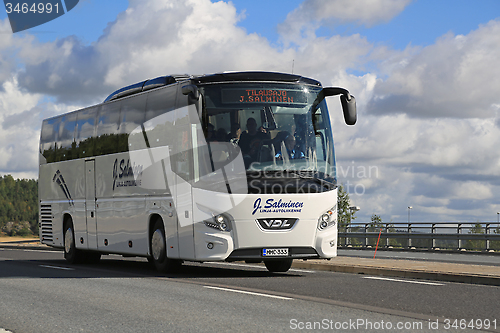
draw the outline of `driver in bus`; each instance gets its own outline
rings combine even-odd
[[[238,143],[241,149],[243,156],[246,168],[248,168],[251,163],[258,160],[258,156],[262,141],[268,139],[268,136],[264,133],[257,130],[257,123],[255,119],[251,117],[252,118],[248,118],[246,125],[247,131],[243,132],[241,135]]]
[[[284,140],[283,140],[287,155],[289,159],[301,159],[305,158],[305,154],[301,151],[298,149],[296,149],[296,140],[294,136],[290,134],[288,134]],[[281,148],[276,155],[275,154],[276,159],[283,159],[283,147],[281,147]]]

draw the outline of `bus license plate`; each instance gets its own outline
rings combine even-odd
[[[288,248],[270,248],[268,249],[264,248],[262,253],[264,257],[265,256],[288,256]]]

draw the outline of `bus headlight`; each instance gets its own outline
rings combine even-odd
[[[212,220],[205,220],[204,222],[206,226],[217,229],[223,231],[230,231],[230,221],[229,217],[224,214],[220,214],[218,215],[214,215]]]
[[[318,228],[319,230],[323,230],[330,227],[335,226],[337,217],[336,216],[336,206],[334,206],[334,207],[321,215],[318,221]]]

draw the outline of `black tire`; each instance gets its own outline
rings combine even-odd
[[[101,257],[101,253],[98,252],[88,251],[84,253],[84,260],[86,263],[93,264],[98,264],[100,261]]]
[[[169,259],[167,256],[167,251],[166,240],[163,222],[158,218],[155,223],[151,232],[150,239],[150,249],[151,257],[148,258],[148,261],[153,262],[157,270],[163,272],[169,272],[174,271],[179,268],[183,261],[179,260]]]
[[[287,272],[291,267],[293,260],[294,259],[282,259],[278,260],[266,260],[264,261],[265,265],[269,272],[274,272],[272,273],[281,272]]]
[[[72,264],[76,264],[81,262],[83,258],[83,254],[80,250],[76,249],[75,237],[74,232],[74,227],[71,219],[67,219],[64,224],[64,232],[63,236],[64,244],[64,257],[68,263]]]

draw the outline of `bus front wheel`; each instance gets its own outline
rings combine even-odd
[[[74,232],[74,228],[71,219],[67,219],[64,225],[64,258],[71,264],[79,263],[82,258],[82,253],[76,249]]]
[[[279,272],[287,272],[291,267],[293,259],[283,259],[279,260],[265,260],[264,263],[269,272],[274,272],[272,273]]]
[[[158,271],[172,271],[179,267],[182,262],[183,261],[171,259],[167,257],[167,253],[166,240],[163,222],[159,218],[154,224],[151,235],[150,239],[150,243],[151,257],[148,258],[148,261],[153,262],[155,266]]]

